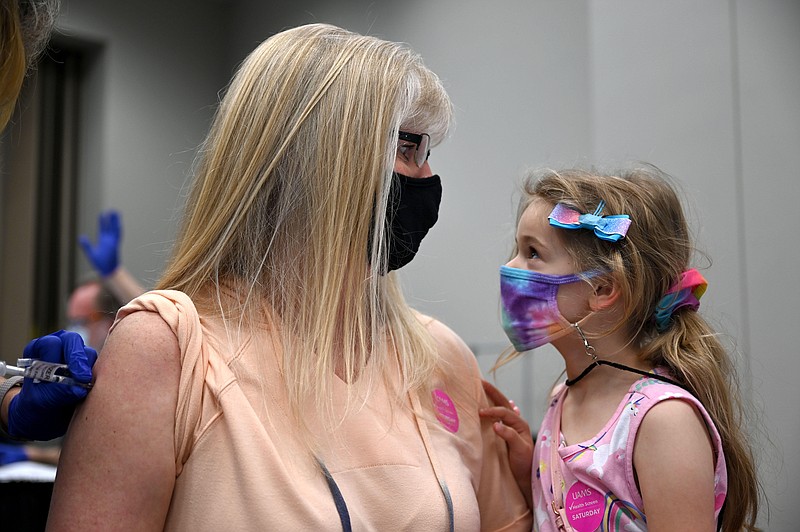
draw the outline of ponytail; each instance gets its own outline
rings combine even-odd
[[[743,430],[747,418],[739,392],[739,385],[735,369],[718,336],[699,313],[686,309],[673,315],[670,325],[663,332],[654,334],[651,340],[643,346],[643,357],[655,366],[666,366],[677,381],[683,385],[704,405],[720,434],[728,475],[728,484],[722,531],[758,530],[755,525],[759,502],[759,487],[753,454]]]

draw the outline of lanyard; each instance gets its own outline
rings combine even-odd
[[[343,532],[351,532],[352,528],[349,514],[346,503],[338,486],[324,463],[319,458],[315,458],[322,471],[332,495],[340,520],[342,526]]]
[[[427,454],[442,493],[448,512],[449,532],[454,532],[454,509],[451,495],[433,448],[426,422],[421,416],[423,411],[416,393],[409,392],[410,399],[414,410],[414,416]],[[351,532],[352,528],[348,508],[340,489],[329,471],[321,459],[317,457],[317,462],[323,474],[334,501],[340,520],[343,532]]]

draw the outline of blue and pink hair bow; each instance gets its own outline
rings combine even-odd
[[[705,292],[707,288],[707,282],[703,277],[696,269],[692,268],[683,272],[680,278],[660,300],[657,305],[654,314],[657,331],[664,332],[669,326],[670,320],[674,312],[683,307],[688,307],[692,310],[696,311],[699,307],[699,300]]]
[[[624,214],[618,215],[601,216],[602,211],[605,206],[605,202],[601,200],[595,212],[591,214],[584,214],[561,203],[557,204],[549,216],[550,225],[566,229],[592,229],[597,237],[603,240],[615,242],[623,238],[631,224],[630,216]]]

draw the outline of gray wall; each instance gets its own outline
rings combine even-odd
[[[799,202],[800,156],[800,3],[793,1],[708,0],[704,2],[506,0],[490,4],[473,0],[395,3],[303,1],[137,2],[136,9],[101,1],[71,0],[62,25],[74,34],[103,44],[90,85],[98,105],[86,117],[92,141],[84,154],[87,184],[81,221],[84,231],[93,231],[96,210],[114,205],[124,212],[126,228],[124,259],[132,271],[148,285],[157,277],[174,231],[173,218],[195,145],[201,140],[217,94],[238,62],[261,40],[280,28],[307,22],[329,22],[389,39],[409,42],[442,78],[456,105],[457,126],[451,139],[434,151],[430,162],[444,178],[445,190],[440,221],[423,245],[420,256],[402,274],[412,304],[445,321],[473,347],[485,369],[506,343],[498,322],[498,265],[506,260],[512,239],[515,190],[525,166],[611,165],[633,159],[652,161],[683,184],[700,247],[714,259],[705,273],[711,286],[703,301],[703,312],[718,324],[737,355],[745,392],[760,413],[751,429],[759,446],[764,486],[772,504],[768,530],[796,530],[792,510],[800,466],[788,452],[800,437],[800,390],[793,382],[800,368],[790,333],[800,285],[794,272],[800,253],[792,225],[776,231],[781,212],[792,214]],[[561,369],[561,358],[547,347],[499,371],[498,380],[537,426],[545,394]]]
[[[95,0],[65,1],[58,26],[65,39],[78,41],[95,49],[88,67],[85,105],[82,119],[86,140],[81,146],[80,231],[95,238],[97,213],[102,209],[115,208],[122,212],[124,227],[122,255],[125,265],[147,286],[152,286],[160,275],[174,236],[177,209],[181,204],[184,185],[189,175],[196,147],[204,138],[217,98],[232,71],[227,61],[229,11],[219,2],[198,3],[191,0],[139,0],[135,2],[107,2]],[[81,254],[79,267],[86,272],[91,269]]]

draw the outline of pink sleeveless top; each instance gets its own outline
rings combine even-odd
[[[710,417],[700,401],[683,388],[652,378],[644,377],[633,384],[604,428],[592,439],[565,447],[561,434],[553,434],[555,416],[561,416],[561,406],[569,388],[562,385],[556,392],[546,413],[537,437],[534,453],[533,498],[536,526],[540,532],[558,531],[551,505],[553,498],[551,468],[560,465],[564,483],[562,494],[567,519],[576,532],[613,531],[634,532],[647,530],[642,498],[635,481],[633,463],[633,448],[639,426],[650,408],[664,400],[683,400],[693,405],[704,418],[716,454],[715,475],[715,517],[719,515],[727,490],[727,471],[720,436]],[[551,464],[552,453],[550,446],[559,443],[558,452],[562,464]]]

